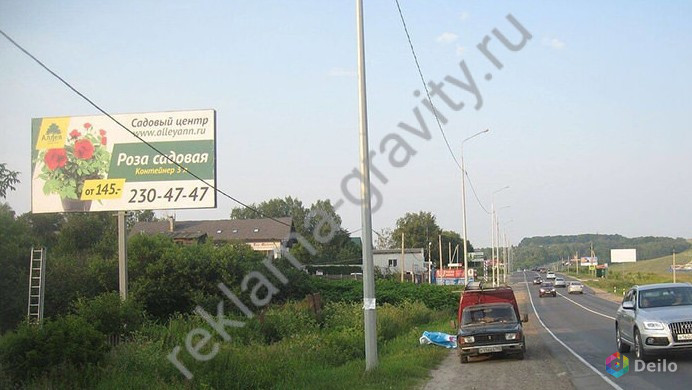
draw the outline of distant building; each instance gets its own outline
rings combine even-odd
[[[193,221],[177,221],[171,216],[168,220],[149,222],[137,222],[130,231],[130,237],[137,234],[143,234],[152,235],[161,234],[171,237],[174,242],[186,245],[192,245],[209,241],[218,244],[229,242],[238,241],[245,243],[251,246],[253,250],[267,254],[271,254],[275,259],[281,256],[281,246],[290,247],[294,242],[290,235],[296,231],[291,217],[276,218],[280,223],[269,218],[259,219],[215,220]]]
[[[382,273],[388,274],[401,272],[402,266],[401,262],[402,260],[401,249],[387,249],[383,250],[373,250],[373,262],[375,267],[379,268]],[[404,249],[403,264],[403,268],[406,273],[411,273],[415,275],[421,275],[427,271],[424,266],[425,258],[423,248],[412,248],[408,249]]]

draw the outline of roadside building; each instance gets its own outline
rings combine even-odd
[[[266,254],[270,254],[275,258],[281,257],[281,246],[290,247],[294,242],[290,235],[296,231],[291,217],[275,218],[283,223],[267,218],[259,219],[176,221],[172,216],[166,220],[151,222],[137,222],[130,231],[130,237],[139,234],[155,235],[162,234],[172,238],[174,242],[184,245],[192,245],[210,241],[216,244],[220,244],[237,241],[245,243],[251,246],[253,250]]]
[[[404,250],[403,259],[401,249],[395,249],[373,250],[373,264],[384,274],[400,273],[402,269],[402,258],[403,260],[403,268],[407,274],[422,275],[426,269],[424,266],[425,261],[424,248],[409,248]]]

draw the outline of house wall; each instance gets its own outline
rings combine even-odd
[[[374,266],[384,273],[401,273],[401,253],[388,252],[386,253],[377,253],[377,250],[373,254],[373,258]],[[424,263],[424,257],[422,249],[421,252],[409,253],[404,253],[404,268],[406,272],[412,272],[418,275],[422,274],[425,270],[423,265]],[[394,266],[390,265],[390,259],[397,264]]]

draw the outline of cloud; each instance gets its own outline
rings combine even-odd
[[[559,50],[564,48],[565,47],[565,43],[559,39],[557,38],[544,38],[541,43],[545,46],[551,47],[551,48]]]
[[[463,21],[467,20],[469,18],[470,14],[468,12],[464,11],[459,15],[460,20]]]
[[[458,45],[457,44],[456,51],[457,56],[462,56],[465,51],[466,51],[466,48],[462,46]]]
[[[436,38],[436,41],[439,42],[447,44],[456,41],[458,37],[458,35],[451,32],[444,32]]]
[[[336,67],[332,67],[327,73],[328,76],[333,77],[352,77],[356,75],[356,74],[355,70],[347,68]]]

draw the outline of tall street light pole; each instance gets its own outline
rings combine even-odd
[[[464,271],[465,279],[465,284],[468,284],[468,250],[467,243],[468,239],[467,234],[467,224],[466,201],[466,191],[465,189],[466,173],[464,162],[464,156],[463,149],[464,143],[477,136],[488,132],[490,129],[485,129],[463,140],[461,144],[461,157],[462,191],[462,198],[463,240]]]
[[[373,258],[372,251],[372,236],[370,167],[368,134],[366,88],[365,61],[363,16],[363,7],[362,0],[356,0],[357,41],[358,84],[359,106],[359,129],[360,151],[361,197],[362,245],[363,269],[363,299],[366,371],[370,371],[378,366],[376,319],[376,307]]]
[[[499,216],[496,216],[496,223],[498,242],[498,257],[502,256],[502,266],[498,265],[498,285],[500,280],[500,270],[502,273],[503,283],[506,283],[506,269],[507,255],[505,243],[506,239],[506,232],[505,230],[502,235],[500,225]],[[498,211],[504,209],[512,207],[508,205],[499,208]],[[503,224],[506,225],[507,223]]]
[[[493,260],[493,285],[496,286],[496,266],[497,268],[496,261],[497,261],[496,256],[495,250],[496,224],[496,215],[494,203],[494,198],[496,194],[506,189],[511,188],[507,185],[495,191],[491,195],[491,210],[492,208],[491,217],[491,227],[492,237],[491,242],[492,240],[492,251],[491,249]],[[499,256],[499,252],[497,255]]]

